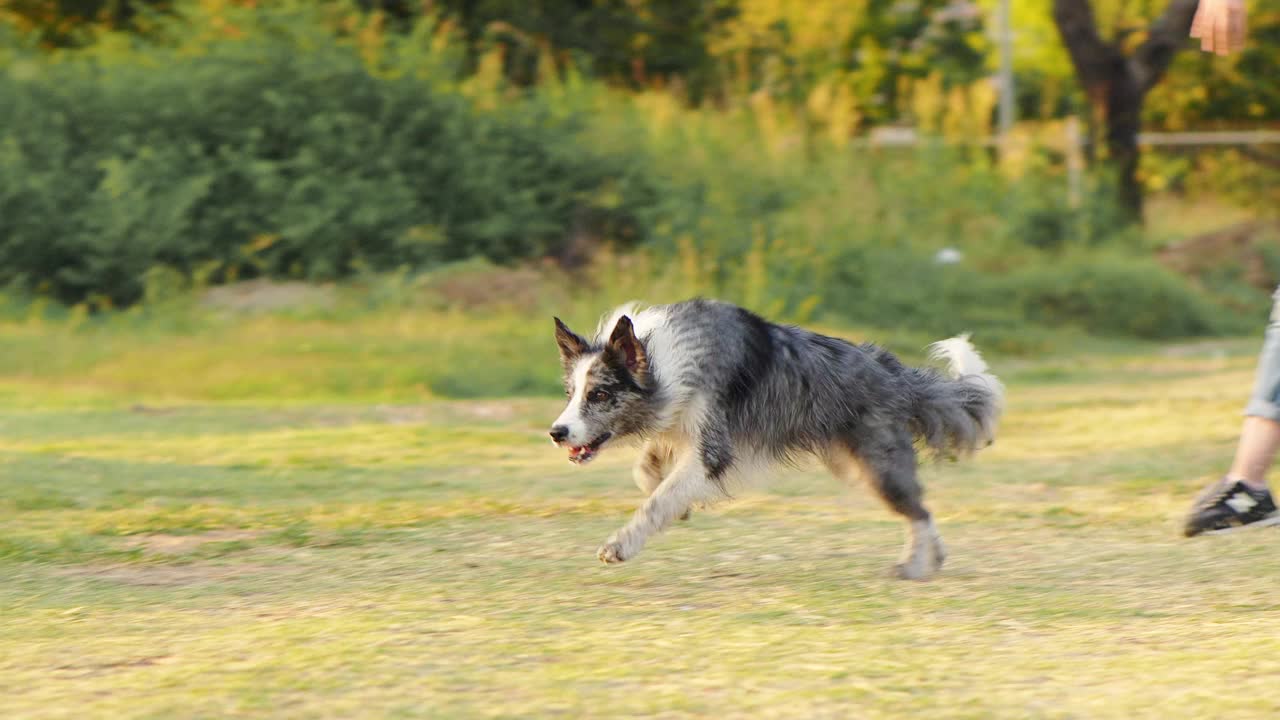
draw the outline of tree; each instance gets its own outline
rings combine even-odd
[[[566,52],[596,76],[640,88],[656,79],[680,78],[696,97],[709,83],[712,69],[707,50],[707,35],[736,12],[735,0],[465,0],[439,0],[429,5],[457,19],[471,42],[496,41],[505,45],[507,74],[519,84],[534,83],[543,42],[559,52]]]
[[[938,76],[946,87],[969,85],[983,77],[989,44],[983,29],[983,14],[977,6],[960,0],[922,0],[918,2],[900,2],[896,0],[812,0],[808,2],[769,0],[734,0],[739,14],[726,20],[712,35],[712,57],[728,72],[737,92],[744,94],[762,90],[784,102],[803,103],[818,86],[834,82],[848,87],[860,119],[868,124],[899,120],[906,104],[903,94],[911,81]]]
[[[166,0],[0,0],[0,21],[12,21],[21,29],[35,34],[45,47],[68,47],[82,44],[92,37],[92,30],[98,27],[114,29],[137,29],[137,22],[142,11],[169,11],[173,1]]]
[[[1198,0],[1171,0],[1163,13],[1146,31],[1146,37],[1131,52],[1125,53],[1126,32],[1104,41],[1099,32],[1090,0],[1054,0],[1053,9],[1054,20],[1087,98],[1104,125],[1107,159],[1116,174],[1120,204],[1132,221],[1140,222],[1142,218],[1142,192],[1137,176],[1139,153],[1138,141],[1143,103],[1147,93],[1160,81],[1178,51],[1187,43]]]

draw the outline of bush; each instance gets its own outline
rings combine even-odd
[[[1074,326],[1094,334],[1160,339],[1243,332],[1256,328],[1256,321],[1230,314],[1190,288],[1185,280],[1150,260],[1096,257],[1061,262],[1053,266],[1038,267],[1019,272],[1007,280],[1027,321],[1038,324]]]
[[[1092,334],[1159,339],[1247,332],[1255,330],[1259,319],[1235,316],[1191,288],[1185,280],[1150,260],[1107,255],[1060,259],[1055,263],[1026,267],[1001,276],[962,265],[937,265],[930,258],[906,252],[864,248],[841,254],[823,308],[848,321],[880,327],[907,327],[941,336],[970,331],[1003,331],[1032,325],[1076,328]]]
[[[905,327],[939,336],[983,329],[1006,328],[1020,324],[1023,318],[1009,299],[1006,287],[994,278],[965,265],[939,265],[929,257],[901,249],[863,247],[850,249],[835,260],[831,288],[824,298],[824,308],[836,316],[852,322],[879,327]]]
[[[263,36],[213,45],[198,55],[151,47],[109,64],[100,54],[40,65],[33,78],[0,75],[0,284],[45,293],[67,302],[98,298],[118,306],[141,298],[146,271],[158,265],[217,280],[259,275],[324,279],[340,277],[357,268],[419,267],[476,255],[503,262],[563,251],[575,220],[589,216],[593,232],[626,244],[645,234],[630,206],[648,203],[650,183],[622,156],[588,145],[581,136],[581,116],[530,98],[512,98],[499,110],[480,110],[459,93],[407,74],[385,78],[371,74],[357,51],[330,37],[304,51],[287,37]]]

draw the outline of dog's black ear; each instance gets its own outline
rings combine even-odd
[[[609,342],[609,348],[618,354],[628,371],[638,378],[642,377],[648,372],[648,363],[647,354],[643,344],[635,334],[633,323],[628,316],[623,315],[618,320],[612,332]]]
[[[557,316],[555,322],[555,336],[562,361],[567,364],[575,360],[588,349],[588,344],[585,339],[571,331]]]

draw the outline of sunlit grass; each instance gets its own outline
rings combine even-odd
[[[416,388],[407,365],[439,363],[432,337],[453,337],[464,348],[500,346],[504,330],[541,337],[516,316],[397,311],[359,321],[244,317],[186,334],[119,327],[31,332],[3,362],[0,393],[0,717],[499,717],[568,716],[903,717],[1270,717],[1280,707],[1269,692],[1280,655],[1274,582],[1280,563],[1268,532],[1196,542],[1178,538],[1178,521],[1192,495],[1226,466],[1252,369],[1252,340],[1164,348],[1118,344],[1099,353],[993,359],[1011,389],[1000,441],[973,462],[927,467],[930,499],[952,553],[944,572],[930,584],[900,583],[886,577],[902,537],[902,525],[860,489],[846,489],[815,469],[782,472],[767,490],[743,489],[733,503],[699,512],[623,567],[599,566],[593,549],[639,502],[628,475],[632,450],[617,448],[586,469],[573,468],[540,435],[560,403],[552,396],[445,401]],[[521,344],[518,362],[554,383],[554,351],[535,357]],[[493,366],[485,356],[461,367],[483,382]]]

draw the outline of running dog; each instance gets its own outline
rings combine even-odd
[[[991,443],[1003,404],[1003,387],[964,335],[933,344],[930,356],[947,364],[948,372],[906,366],[888,351],[870,344],[854,344],[799,328],[771,323],[742,308],[713,300],[698,299],[640,310],[626,305],[605,316],[594,338],[581,337],[555,318],[555,335],[563,366],[567,406],[549,429],[552,442],[567,449],[570,462],[584,465],[609,445],[627,438],[645,442],[633,478],[647,498],[631,520],[599,547],[598,558],[605,563],[619,563],[635,557],[646,541],[697,506],[725,496],[731,486],[776,464],[816,456],[839,478],[848,481],[861,472],[890,507],[908,521],[911,533],[895,573],[905,579],[926,579],[943,564],[946,551],[923,498],[917,475],[917,442],[938,456],[965,456]]]

